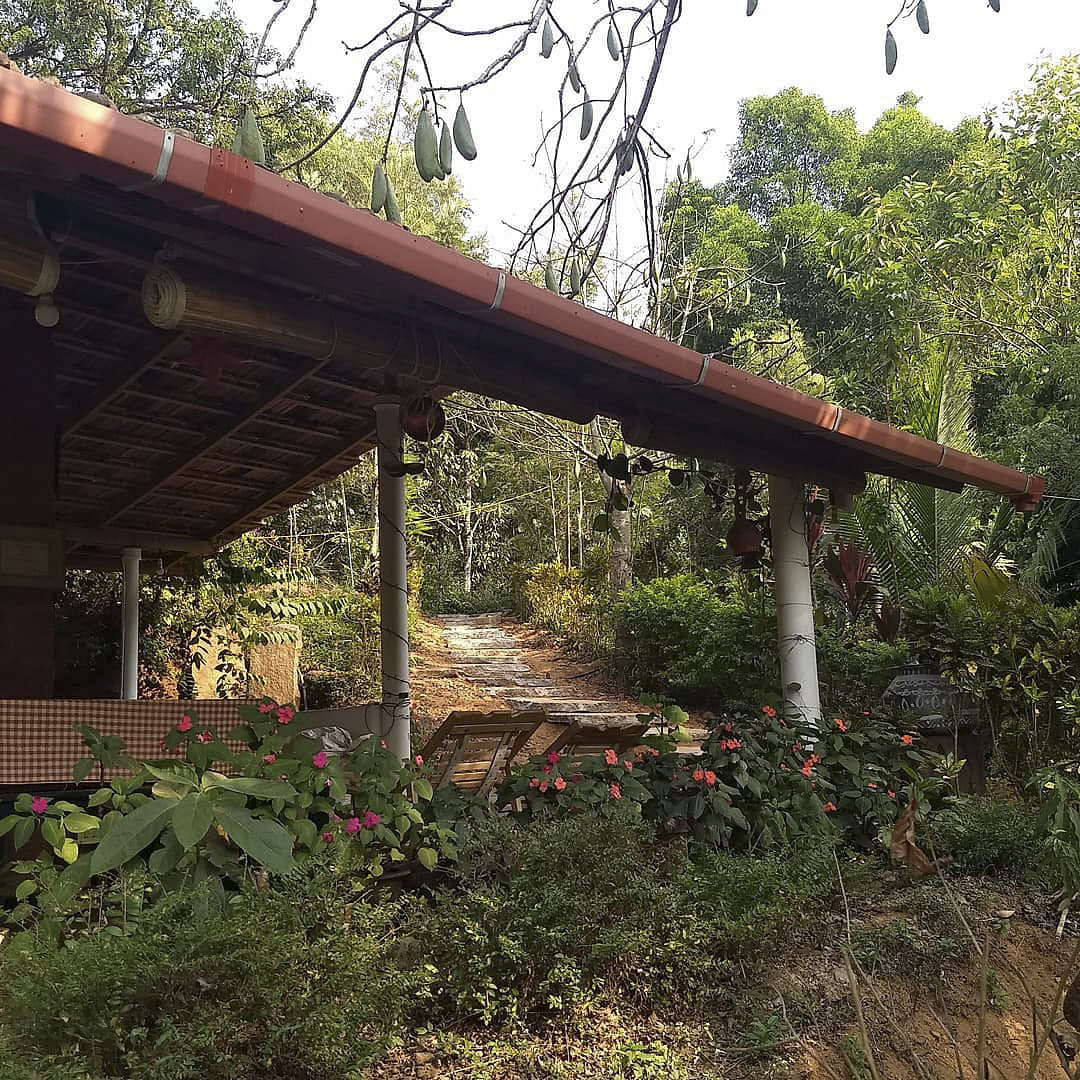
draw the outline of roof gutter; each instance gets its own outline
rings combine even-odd
[[[0,68],[0,135],[26,152],[204,216],[218,219],[270,238],[354,257],[359,265],[372,264],[407,282],[416,293],[472,318],[501,325],[662,383],[801,431],[818,433],[842,446],[920,470],[931,484],[936,476],[1007,495],[1019,509],[1033,509],[1046,490],[1043,478],[968,455],[782,386],[607,317],[298,184],[223,149],[207,147],[148,122],[113,111],[55,86]]]

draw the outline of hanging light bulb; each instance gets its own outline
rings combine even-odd
[[[52,293],[43,293],[38,298],[34,312],[35,320],[40,327],[51,328],[56,326],[61,318]]]

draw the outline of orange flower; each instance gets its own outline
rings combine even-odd
[[[837,809],[836,805],[833,802],[829,801],[823,805],[823,811],[827,813],[831,812],[835,812]]]
[[[776,710],[769,706],[767,704],[761,708],[763,713],[770,718],[775,718],[777,714],[776,715]]]
[[[612,797],[616,799],[621,799],[621,790],[619,785],[613,782],[609,787],[609,791]]]
[[[616,753],[612,748],[605,751],[605,760],[607,765],[612,766],[616,765],[618,761],[618,757]]]
[[[699,782],[703,780],[705,776],[704,770],[699,768],[693,772],[692,777],[693,780]]]
[[[914,739],[913,735],[906,734],[901,737],[902,744],[909,746],[913,745]]]
[[[839,730],[843,733],[846,733],[848,729],[846,724],[842,718],[838,717],[834,718],[834,722]]]
[[[715,772],[708,770],[705,773],[705,781],[707,785],[711,786],[715,785],[717,778]]]

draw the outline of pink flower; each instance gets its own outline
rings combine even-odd
[[[824,812],[828,813],[837,811],[837,807],[833,802],[829,801],[824,804],[822,808]]]
[[[529,783],[529,787],[533,789],[539,787],[540,782],[539,778],[533,777]]]
[[[556,751],[552,751],[548,753],[547,758],[548,763],[552,765],[556,764],[560,759],[561,755]]]
[[[176,730],[183,733],[190,731],[193,727],[193,722],[190,716],[184,715],[176,726]]]
[[[693,780],[699,782],[704,780],[705,774],[703,769],[698,768],[693,772],[692,777]]]
[[[621,799],[621,791],[620,786],[616,783],[612,783],[609,787],[610,795],[615,799]]]
[[[368,810],[365,814],[362,820],[362,827],[366,829],[373,829],[381,823],[381,816]]]
[[[616,765],[618,761],[618,757],[616,753],[612,748],[605,751],[605,761],[607,765],[612,766]]]
[[[550,774],[552,770],[552,764],[547,764],[542,767],[542,772],[545,774]]]
[[[202,744],[206,744],[212,741],[212,736],[209,731],[205,731],[196,736],[196,741]]]
[[[908,746],[912,746],[914,741],[914,737],[910,734],[906,734],[901,737],[901,744]]]
[[[284,725],[291,722],[295,715],[295,711],[291,706],[283,705],[278,708],[277,715],[277,722]]]
[[[624,763],[627,772],[632,771],[633,767],[633,763],[629,760],[625,760]]]
[[[841,733],[846,733],[848,729],[846,724],[841,717],[834,718],[834,722]]]
[[[655,757],[659,756],[660,752],[655,748],[649,747],[648,751],[651,756]]]
[[[571,782],[576,783],[580,782],[582,778],[580,774],[576,774],[571,777]]]
[[[328,754],[322,750],[313,755],[312,760],[313,765],[317,768],[324,768],[328,763]]]
[[[769,706],[767,704],[761,708],[763,713],[770,718],[775,718],[777,714],[776,715],[776,710]]]
[[[894,790],[890,789],[888,789],[887,793],[890,798],[894,799],[896,798],[896,794]]]
[[[31,809],[33,813],[39,815],[45,812],[48,806],[48,799],[43,797],[38,796],[31,799]]]
[[[876,789],[878,785],[874,782],[868,782],[868,788],[871,789]]]
[[[321,832],[321,838],[324,842],[328,844],[334,841],[334,833],[327,831]]]
[[[272,752],[264,755],[262,759],[265,764],[273,764],[276,760],[276,754]]]
[[[544,794],[548,790],[549,784],[547,780],[542,780],[539,785],[539,791]]]
[[[272,701],[258,705],[258,711],[262,714],[266,715],[275,711],[276,706]]]
[[[557,791],[563,791],[567,785],[566,780],[561,777],[559,777],[554,781],[554,785]]]
[[[354,816],[349,818],[344,829],[348,834],[353,835],[360,831],[361,826],[360,819]]]
[[[424,762],[422,755],[418,754],[414,758],[416,766],[420,767],[423,766]]]
[[[705,781],[708,786],[712,786],[716,784],[717,780],[717,777],[715,772],[711,770],[705,770]]]

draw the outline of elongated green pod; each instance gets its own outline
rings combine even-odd
[[[541,36],[541,54],[545,59],[550,57],[552,53],[554,44],[554,39],[550,19],[545,18]]]
[[[463,102],[458,106],[453,125],[453,138],[458,151],[465,160],[471,161],[476,158],[477,152],[466,111]]]
[[[548,290],[553,292],[558,293],[558,281],[549,261],[545,266],[545,285]]]
[[[885,52],[886,72],[891,75],[894,71],[897,63],[898,55],[898,50],[896,41],[891,29],[887,29],[885,43]]]
[[[425,108],[420,112],[414,137],[414,157],[416,166],[420,175],[425,182],[431,182],[437,173],[438,157],[438,150],[436,138],[430,112]]]
[[[442,170],[447,176],[452,175],[453,143],[453,139],[449,125],[444,122],[441,129],[439,144],[439,159]]]
[[[580,266],[578,260],[575,258],[570,261],[570,275],[571,295],[576,296],[581,292],[582,279]]]
[[[754,14],[758,5],[758,0],[747,0],[747,4],[746,13],[748,17]]]
[[[591,130],[593,121],[593,105],[591,100],[586,99],[583,105],[582,112],[580,134],[580,138],[583,140],[587,139]]]
[[[377,163],[374,170],[372,181],[370,207],[373,213],[379,214],[383,209],[386,201],[387,189],[387,177],[382,163]]]
[[[568,72],[569,80],[572,88],[575,93],[580,93],[582,86],[581,80],[575,63],[572,59],[569,65]]]
[[[609,22],[606,39],[607,49],[613,60],[617,62],[621,59],[622,55],[614,20]]]
[[[928,12],[925,0],[919,0],[916,10],[916,20],[919,28],[923,34],[930,34],[930,26]]]
[[[244,113],[237,126],[232,147],[233,152],[260,165],[265,165],[265,150],[260,130],[252,107],[248,105],[245,109]]]
[[[402,217],[390,177],[386,175],[386,187],[385,200],[383,209],[387,220],[398,225],[402,225]]]

